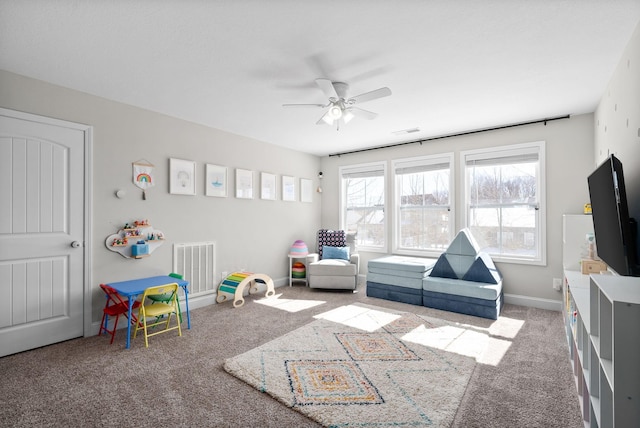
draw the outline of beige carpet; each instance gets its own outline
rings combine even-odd
[[[319,427],[319,423],[294,410],[226,372],[223,368],[223,362],[322,318],[346,322],[338,308],[367,305],[441,320],[460,330],[460,336],[474,339],[459,347],[471,356],[477,347],[488,349],[477,362],[451,428],[499,428],[534,427],[582,428],[580,412],[562,319],[560,313],[506,304],[498,321],[496,321],[367,297],[363,286],[357,293],[294,286],[277,288],[278,299],[264,304],[261,293],[248,297],[243,308],[236,308],[229,302],[192,310],[191,330],[183,329],[183,337],[169,333],[151,338],[149,348],[144,348],[144,340],[140,336],[125,350],[125,333],[119,330],[112,346],[106,336],[81,338],[6,357],[0,358],[0,427],[22,428],[45,427],[159,427]],[[458,341],[447,348],[453,352]]]
[[[317,320],[256,348],[225,361],[225,370],[259,390],[267,393],[282,403],[326,426],[336,427],[411,426],[447,427],[451,425],[478,360],[486,359],[489,337],[486,331],[434,318],[367,305],[345,305],[317,316]]]

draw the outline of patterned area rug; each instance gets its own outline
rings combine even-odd
[[[463,355],[452,350],[464,348],[477,355],[482,352],[482,342],[466,346],[459,340],[466,335],[465,330],[441,320],[364,305],[349,305],[318,316],[318,320],[254,349],[225,361],[224,368],[229,373],[325,426],[342,427],[428,426],[433,427],[450,426],[476,363],[475,355]]]

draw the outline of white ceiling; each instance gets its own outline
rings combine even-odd
[[[311,154],[324,155],[551,117],[593,112],[640,18],[640,0],[394,0],[251,1],[159,0],[154,1],[110,0],[0,0],[0,68],[5,70]],[[283,103],[323,103],[327,101],[313,80],[320,77],[349,83],[351,96],[386,86],[394,93],[390,96],[360,105],[380,115],[373,121],[356,118],[339,131],[327,125],[316,125],[323,109],[284,109]],[[396,136],[393,132],[417,127],[421,132]]]

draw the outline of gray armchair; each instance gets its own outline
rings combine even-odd
[[[344,230],[336,231],[321,229],[318,233],[318,253],[307,256],[307,276],[309,288],[340,289],[356,290],[358,283],[360,257],[355,251],[355,235],[347,235]]]

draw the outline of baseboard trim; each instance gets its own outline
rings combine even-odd
[[[287,278],[280,278],[278,279],[274,279],[274,288],[276,288],[289,285],[289,279]]]
[[[562,301],[558,300],[546,299],[532,297],[520,295],[504,294],[505,303],[542,309],[549,310],[558,311],[562,311]]]

